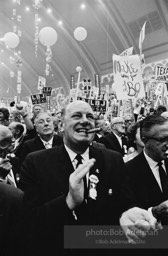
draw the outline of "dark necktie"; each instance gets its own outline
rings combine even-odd
[[[159,170],[159,174],[161,183],[162,189],[165,199],[168,199],[168,177],[165,171],[162,166],[162,162],[158,162]]]
[[[87,194],[87,185],[86,176],[83,177],[84,185],[84,197],[86,200]],[[81,155],[79,154],[77,154],[75,158],[76,158],[77,161],[76,168],[81,164],[82,164],[82,159],[83,159]]]

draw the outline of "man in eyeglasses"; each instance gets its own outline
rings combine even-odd
[[[1,125],[0,126],[0,241],[1,255],[7,255],[6,252],[10,246],[8,243],[9,239],[9,236],[13,234],[12,228],[18,216],[17,213],[18,213],[23,193],[22,191],[15,187],[15,185],[8,182],[8,177],[11,171],[11,167],[13,169],[15,168],[14,157],[10,160],[8,156],[8,155],[13,149],[13,139],[12,134],[8,127]],[[12,181],[11,178],[10,181]]]
[[[123,118],[121,117],[114,117],[111,121],[111,133],[105,136],[103,136],[97,141],[105,145],[107,149],[110,149],[119,152],[123,157],[127,152],[127,141],[125,135],[126,131],[125,122]]]
[[[20,166],[19,159],[15,157],[15,156],[11,154],[13,152],[14,148],[14,139],[12,133],[9,128],[2,125],[0,125],[0,181],[4,183],[8,183],[13,185],[16,186],[16,178],[17,172],[18,174],[20,170]]]
[[[140,128],[141,138],[145,145],[143,152],[133,159],[126,163],[127,174],[127,178],[123,187],[122,194],[122,200],[121,205],[127,209],[133,207],[140,207],[149,211],[152,212],[153,216],[162,224],[168,224],[168,120],[161,116],[155,115],[151,115],[144,119]],[[127,214],[124,213],[126,218],[127,218]],[[124,223],[123,218],[121,223]]]

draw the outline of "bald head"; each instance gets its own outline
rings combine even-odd
[[[13,137],[11,132],[9,128],[5,126],[1,125],[0,126],[0,149],[3,149],[7,147],[12,143],[12,139]]]
[[[87,102],[79,100],[75,101],[74,101],[68,104],[65,108],[63,112],[63,116],[65,116],[67,112],[69,112],[75,110],[77,111],[80,107],[81,108],[84,110],[84,109],[88,109],[92,114],[93,112],[93,111],[91,107]]]
[[[111,121],[111,128],[114,133],[120,137],[125,133],[125,120],[121,117],[114,117]]]

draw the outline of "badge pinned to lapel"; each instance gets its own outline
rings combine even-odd
[[[111,196],[113,192],[111,188],[108,190],[108,194]]]
[[[99,182],[99,180],[97,176],[92,174],[93,175],[89,176],[90,183],[89,188],[89,197],[93,199],[94,200],[96,200],[97,196],[97,191],[96,187],[98,182]]]

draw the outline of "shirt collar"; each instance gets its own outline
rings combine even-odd
[[[71,160],[71,162],[73,162],[77,154],[64,144],[66,150]],[[85,161],[89,159],[89,146],[83,154],[81,154],[81,155],[84,160]]]
[[[151,158],[145,153],[145,149],[143,149],[143,152],[146,159],[151,169],[153,170],[153,168],[155,168],[158,164],[159,163],[155,161]],[[164,163],[164,161],[160,161],[163,163]]]
[[[115,133],[113,133],[117,138],[117,139],[121,141],[123,139]]]
[[[53,135],[52,138],[48,141],[44,141],[40,136],[40,138],[44,145],[45,147],[46,143],[47,143],[51,145],[53,144]]]

